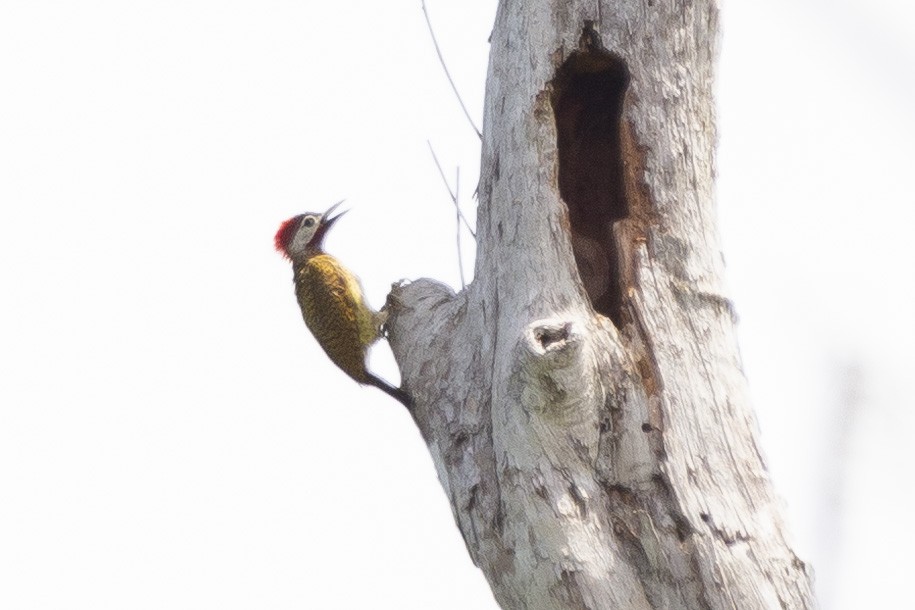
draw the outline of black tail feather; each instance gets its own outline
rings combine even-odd
[[[367,372],[367,379],[366,383],[375,387],[381,390],[401,403],[412,413],[413,409],[413,402],[410,396],[402,389],[394,387],[385,381],[374,375]]]

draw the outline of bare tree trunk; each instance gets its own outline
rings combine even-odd
[[[722,289],[722,265],[712,197],[715,134],[712,93],[718,9],[712,0],[598,2],[582,0],[502,0],[492,36],[483,143],[476,280],[460,295],[429,279],[396,288],[391,297],[390,339],[406,386],[416,402],[414,416],[427,443],[473,561],[483,570],[503,608],[808,608],[814,605],[808,569],[792,552],[759,448],[734,333],[734,312]]]

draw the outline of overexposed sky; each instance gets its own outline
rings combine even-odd
[[[417,1],[325,3],[164,1],[12,2],[0,6],[0,488],[0,608],[495,608],[488,586],[468,558],[424,445],[403,409],[376,390],[358,387],[332,366],[305,330],[292,292],[290,267],[271,248],[279,221],[304,210],[319,211],[344,197],[352,211],[334,228],[327,248],[360,275],[373,305],[380,306],[392,280],[427,276],[459,287],[452,208],[426,147],[429,139],[449,173],[460,165],[465,209],[472,218],[480,149],[442,74]],[[724,3],[719,81],[719,210],[729,281],[741,319],[741,345],[769,461],[803,558],[814,560],[825,608],[892,607],[905,588],[915,536],[906,525],[915,408],[907,389],[915,340],[912,238],[915,198],[907,182],[915,166],[915,27],[905,2]],[[479,124],[495,1],[429,2],[429,10],[455,82]],[[391,380],[397,373],[382,347],[373,365]]]

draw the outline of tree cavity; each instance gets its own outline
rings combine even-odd
[[[622,59],[604,49],[591,24],[586,24],[579,47],[560,66],[552,83],[552,104],[555,116],[558,156],[558,184],[560,195],[568,207],[573,251],[582,281],[595,311],[610,318],[619,329],[621,325],[622,287],[618,250],[613,233],[613,224],[629,215],[624,182],[621,125],[625,97],[630,74]]]

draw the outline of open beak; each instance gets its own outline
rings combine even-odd
[[[345,214],[349,210],[344,210],[335,216],[331,216],[331,213],[339,207],[345,200],[341,200],[332,206],[322,215],[321,222],[322,227],[328,227],[334,223],[338,219]]]
[[[331,216],[332,212],[342,204],[345,200],[341,200],[329,208],[321,217],[320,224],[312,238],[311,243],[320,245],[328,229],[341,217],[349,210],[345,210],[334,216]]]

